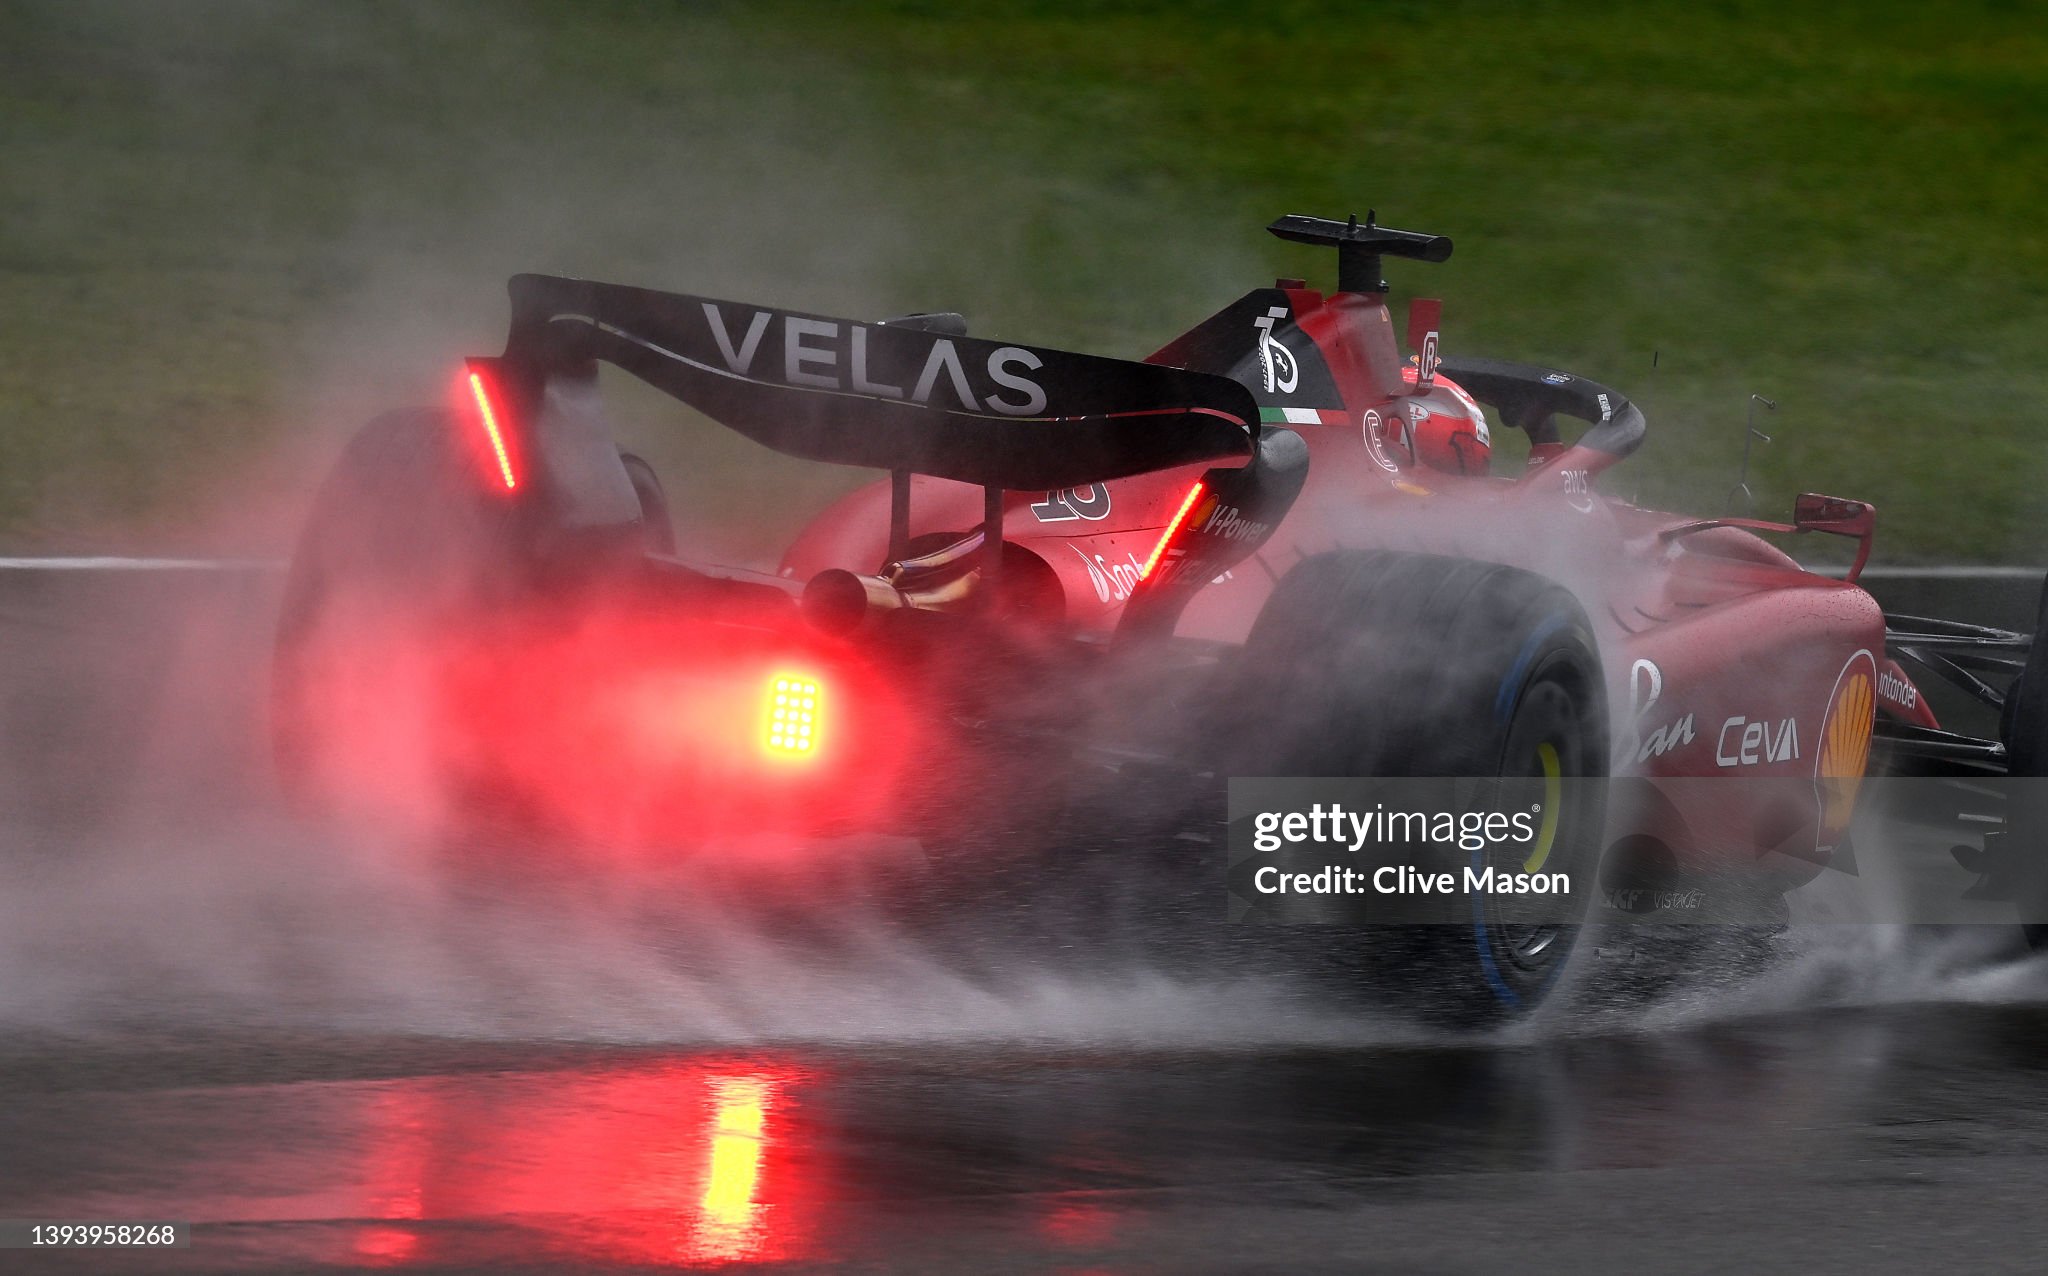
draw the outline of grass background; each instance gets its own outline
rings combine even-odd
[[[1381,3],[704,2],[163,0],[0,0],[0,545],[41,550],[133,541],[271,547],[343,431],[382,406],[440,395],[459,354],[494,352],[502,338],[504,275],[542,269],[858,315],[950,307],[990,335],[1137,357],[1275,273],[1327,283],[1334,263],[1260,229],[1280,212],[1363,213],[1458,241],[1445,266],[1389,262],[1397,294],[1443,296],[1447,350],[1557,363],[1621,387],[1646,407],[1653,436],[1609,488],[1678,509],[1716,511],[1733,480],[1749,392],[1779,401],[1752,485],[1766,514],[1808,488],[1876,501],[1882,560],[2048,560],[2048,22],[2035,4]],[[689,525],[767,544],[848,481],[674,416],[620,376],[621,431],[663,468]]]

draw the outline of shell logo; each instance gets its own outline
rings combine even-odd
[[[1839,675],[1822,726],[1817,762],[1816,785],[1820,804],[1819,845],[1823,850],[1837,844],[1853,818],[1855,801],[1867,766],[1874,722],[1876,679],[1875,659],[1866,649],[1853,655]]]

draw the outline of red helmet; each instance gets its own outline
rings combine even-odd
[[[1461,475],[1486,474],[1491,464],[1490,434],[1482,408],[1460,387],[1438,376],[1431,391],[1399,400],[1383,417],[1374,413],[1368,420],[1368,446],[1399,468],[1421,466],[1442,472]],[[1413,384],[1416,372],[1412,366],[1404,370],[1405,379]]]

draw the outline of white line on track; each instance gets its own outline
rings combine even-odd
[[[2023,566],[1972,566],[1943,565],[1939,566],[1871,566],[1862,573],[1862,579],[1938,579],[1942,580],[1995,579],[2040,579],[2048,574],[2048,568]],[[1847,567],[1816,569],[1827,575],[1841,576],[1846,573]]]
[[[283,559],[217,559],[111,556],[40,557],[0,557],[0,571],[32,570],[37,571],[106,571],[279,570],[287,565]],[[1931,566],[1873,566],[1866,569],[1862,578],[1877,580],[1927,579],[1948,580],[2040,579],[2048,575],[2048,566],[1991,566],[1935,565]],[[1814,568],[1823,574],[1839,576],[1846,572],[1846,567]]]
[[[47,571],[205,570],[255,570],[280,569],[285,566],[284,560],[261,559],[209,559],[89,556],[85,557],[0,557],[0,571],[24,570]]]

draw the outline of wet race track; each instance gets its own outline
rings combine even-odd
[[[266,576],[133,582],[40,581],[0,598],[0,648],[6,652],[5,901],[0,917],[0,1218],[191,1221],[194,1243],[177,1251],[8,1254],[4,1271],[613,1270],[752,1264],[928,1271],[1804,1271],[2039,1270],[2048,1247],[2048,969],[2017,956],[1992,926],[1940,932],[1798,923],[1763,952],[1690,952],[1681,970],[1616,946],[1588,959],[1574,1001],[1495,1037],[1463,1038],[1339,1012],[1276,982],[1150,968],[1016,964],[957,970],[897,935],[859,933],[828,962],[701,914],[665,914],[600,891],[545,900],[465,897],[426,880],[387,830],[308,827],[262,794],[247,684],[261,667]]]
[[[6,1065],[8,1162],[0,1186],[16,1216],[188,1218],[200,1224],[191,1250],[125,1255],[122,1270],[294,1269],[322,1266],[601,1270],[729,1262],[852,1263],[902,1270],[1650,1270],[1922,1270],[1964,1258],[1979,1269],[2035,1270],[2047,1234],[2036,1206],[2048,1183],[2048,1120],[2040,1110],[2043,1016],[2033,1007],[1933,1006],[1790,1012],[1692,1028],[1521,1045],[1366,1045],[1322,1050],[1009,1047],[725,1050],[291,1037],[31,1052]]]

